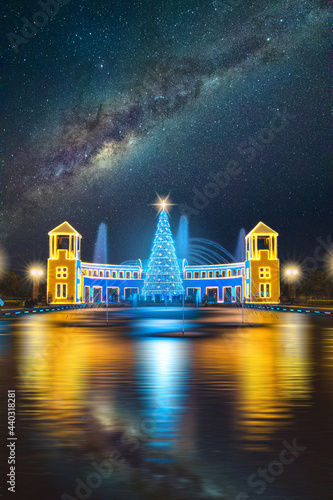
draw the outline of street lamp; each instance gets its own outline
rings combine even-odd
[[[293,299],[296,298],[296,288],[295,283],[297,279],[299,273],[298,269],[294,268],[288,268],[285,270],[285,274],[287,278],[289,287],[289,295],[291,302],[292,305],[293,303]]]
[[[38,300],[39,289],[39,285],[40,279],[43,274],[43,271],[40,269],[32,269],[31,268],[30,273],[33,279],[33,291],[32,298],[34,302]]]

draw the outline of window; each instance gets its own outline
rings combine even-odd
[[[66,267],[57,267],[56,270],[56,277],[62,279],[60,278],[66,279],[68,274],[68,268]]]
[[[119,278],[124,278],[124,273],[123,272],[119,272]]]
[[[186,278],[189,279],[193,278],[192,277],[192,273],[191,272],[187,272],[186,274]]]
[[[230,277],[231,275],[231,270],[228,270],[227,272],[227,276]]]
[[[209,271],[208,276],[209,278],[213,278],[213,272],[211,271]]]
[[[226,277],[226,271],[222,271],[222,277]]]
[[[110,276],[110,272],[108,271],[105,272],[105,277],[109,278],[108,277]]]
[[[100,277],[104,277],[104,272],[103,271],[99,271],[99,275]]]
[[[126,272],[126,278],[129,279],[131,278],[131,273],[130,272]]]
[[[195,272],[194,274],[194,278],[197,279],[199,278],[199,272]]]
[[[98,276],[98,270],[94,270],[94,276]]]
[[[245,270],[244,267],[241,271],[242,276],[246,275],[245,274]]]
[[[259,270],[259,277],[262,279],[269,279],[271,276],[271,271],[270,267],[260,267]]]
[[[56,286],[56,298],[66,298],[67,296],[67,284],[65,283],[58,283]]]
[[[234,268],[232,271],[232,276],[236,276],[236,271]]]
[[[139,289],[137,288],[124,288],[124,291],[125,299],[133,299],[134,297],[134,295],[138,295],[139,291]]]
[[[87,271],[85,268],[83,272],[84,276],[87,276]]]
[[[241,274],[241,270],[239,269],[237,269],[237,276],[240,276]]]
[[[138,274],[139,273],[135,272],[133,274],[134,279],[137,279],[138,278]]]
[[[117,272],[113,271],[115,272],[112,272],[112,278],[116,278],[117,276]]]
[[[257,243],[258,249],[259,250],[268,250],[269,248],[269,237],[258,237]]]
[[[92,275],[92,270],[89,270],[89,273],[88,273],[91,278]]]
[[[206,272],[201,272],[201,278],[206,278]]]
[[[63,236],[59,235],[57,238],[57,248],[60,249],[64,249],[69,250],[69,237],[67,236]]]
[[[220,272],[218,271],[215,272],[215,276],[216,278],[220,277]]]
[[[270,298],[271,294],[271,287],[270,283],[261,283],[260,286],[260,297]]]

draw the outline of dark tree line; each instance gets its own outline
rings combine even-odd
[[[1,276],[0,281],[0,297],[19,297],[22,295],[21,282],[20,276],[16,272],[7,271]]]
[[[330,276],[321,269],[315,269],[302,279],[300,283],[296,283],[296,291],[298,297],[303,296],[309,298],[319,298],[326,299],[333,298],[333,276]],[[288,283],[281,283],[281,292],[285,297],[289,297],[289,287]]]

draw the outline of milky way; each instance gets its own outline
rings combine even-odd
[[[279,3],[281,19],[276,17],[279,10],[277,5],[263,9],[252,19],[228,28],[213,57],[204,57],[198,54],[190,58],[170,57],[147,68],[142,74],[142,80],[132,82],[136,89],[128,95],[124,95],[121,102],[115,105],[109,102],[101,103],[93,116],[86,114],[84,109],[79,110],[73,109],[64,120],[62,133],[56,138],[56,144],[47,154],[40,169],[44,182],[66,182],[85,168],[89,169],[98,155],[105,150],[109,153],[104,159],[112,164],[112,157],[128,148],[130,140],[142,137],[161,120],[172,116],[179,112],[194,100],[199,98],[212,79],[219,84],[233,84],[242,75],[262,65],[290,57],[301,41],[316,29],[320,29],[327,13],[319,8],[311,9],[311,4],[303,3],[301,11],[298,2],[293,2],[289,9]],[[203,52],[208,52],[205,46]],[[42,162],[37,157],[36,162]]]
[[[313,40],[314,45],[322,41],[328,14],[326,3],[317,1],[252,2],[249,14],[245,17],[242,2],[228,3],[214,2],[207,13],[207,23],[215,15],[214,25],[199,39],[192,40],[183,47],[181,39],[171,53],[154,54],[143,60],[140,70],[135,72],[126,82],[122,82],[123,92],[112,99],[103,97],[96,103],[101,91],[95,88],[94,99],[83,91],[80,102],[66,108],[65,114],[62,107],[52,110],[52,127],[43,131],[43,137],[49,136],[48,140],[38,143],[31,149],[21,150],[17,157],[17,165],[22,166],[21,173],[10,182],[8,190],[11,194],[8,204],[13,222],[16,216],[21,220],[26,211],[37,212],[46,200],[51,203],[56,193],[69,187],[75,188],[88,178],[93,181],[106,172],[116,176],[126,155],[135,152],[138,143],[161,124],[179,117],[194,104],[221,89],[237,88],[238,82],[246,82],[247,77],[256,72],[261,73],[275,66],[286,64],[302,50],[303,44]],[[39,135],[37,123],[34,135],[37,139]]]

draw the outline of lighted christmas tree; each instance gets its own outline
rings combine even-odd
[[[181,273],[178,265],[175,247],[170,227],[168,215],[165,209],[166,202],[162,202],[156,231],[150,256],[143,289],[143,295],[155,298],[155,295],[160,295],[170,297],[185,294],[183,287]]]

